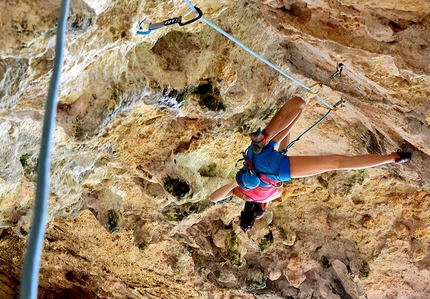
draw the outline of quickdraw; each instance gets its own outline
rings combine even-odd
[[[335,104],[332,108],[330,108],[328,112],[312,125],[306,130],[297,138],[288,144],[288,145],[282,152],[283,155],[287,155],[289,149],[307,133],[315,127],[329,115],[332,111],[336,111],[338,107],[345,103],[345,100],[342,99],[336,103]],[[317,82],[310,86],[309,87],[314,91],[307,91],[312,94],[316,94],[321,90],[324,85],[328,85],[333,79],[339,76],[341,76],[343,70],[344,64],[339,62],[336,68],[336,72],[333,73],[325,83]],[[316,91],[315,92],[313,88],[318,86],[320,88]]]
[[[155,23],[154,24],[146,21],[147,20],[142,20],[139,24],[139,29],[136,33],[139,35],[147,35],[154,30],[173,25],[177,24],[180,26],[185,26],[194,22],[198,20],[202,17],[203,14],[201,10],[197,7],[195,7],[195,8],[197,12],[196,17],[190,20],[184,21],[185,17],[191,13],[192,12],[196,13],[191,9],[190,9],[185,13],[181,15],[178,17],[171,18],[161,22]],[[147,25],[147,30],[143,30],[145,25]]]
[[[320,92],[324,85],[328,85],[330,82],[330,81],[339,76],[341,76],[341,74],[343,70],[344,64],[339,62],[336,68],[336,72],[333,73],[325,83],[320,82],[316,82],[308,87],[310,87],[310,90],[308,90],[308,93],[314,94],[318,94]],[[318,87],[317,91],[313,88]]]
[[[175,19],[172,21],[167,20],[167,24],[170,25],[177,23],[182,26],[189,24],[200,19],[239,46],[247,52],[266,64],[287,78],[288,78],[297,84],[301,86],[310,92],[315,94],[315,97],[318,99],[326,106],[330,109],[334,108],[322,98],[318,94],[313,92],[311,88],[285,72],[277,66],[272,63],[263,57],[252,50],[241,42],[213,23],[204,17],[202,15],[202,11],[198,8],[192,5],[192,3],[188,0],[183,1],[189,6],[190,10],[194,12],[197,16],[196,18],[187,22],[183,23]],[[137,34],[143,34],[141,35],[149,34],[152,30],[166,26],[164,22],[156,24],[152,24],[145,21],[140,22],[140,29],[142,30],[137,31]],[[144,31],[143,26],[145,24],[150,24],[148,30]],[[339,67],[344,65],[339,64],[338,68]],[[189,12],[183,15],[183,16],[189,13]],[[333,77],[336,73],[332,75]]]
[[[288,144],[288,146],[281,152],[284,156],[287,155],[288,151],[296,142],[300,140],[302,136],[303,136],[315,127],[329,115],[332,111],[336,111],[338,107],[345,103],[345,99],[344,101],[341,97],[341,101],[340,99],[326,114],[317,121],[306,130],[297,138]]]

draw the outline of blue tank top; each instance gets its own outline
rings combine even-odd
[[[252,143],[248,148],[248,155],[249,159],[257,171],[274,180],[281,181],[279,174],[279,170],[281,165],[281,161],[285,158],[281,153],[274,149],[278,144],[277,142],[271,141],[262,149],[261,154],[254,154],[252,150]]]

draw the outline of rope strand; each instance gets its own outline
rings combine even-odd
[[[50,84],[46,103],[45,114],[39,159],[37,174],[37,185],[33,219],[24,261],[23,271],[21,276],[20,295],[20,299],[36,299],[38,293],[39,271],[47,219],[49,203],[48,204],[49,192],[50,171],[51,159],[50,161],[51,145],[54,130],[57,101],[60,83],[61,72],[63,64],[63,59],[65,39],[65,35],[69,5],[69,0],[62,0],[60,9],[60,13],[58,21],[53,72]]]
[[[232,36],[210,21],[203,16],[200,19],[219,32],[241,47],[246,51],[277,71],[281,74],[286,77],[315,95],[324,105],[333,110],[333,107],[328,103],[320,96],[317,94],[309,87],[295,78],[290,75],[286,73],[281,69],[275,65],[246,46],[241,42]],[[197,14],[197,10],[195,8],[190,2],[189,0],[184,0],[187,5]]]

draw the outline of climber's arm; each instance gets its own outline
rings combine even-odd
[[[210,199],[212,202],[216,202],[226,198],[232,195],[233,195],[233,189],[237,187],[238,185],[236,181],[237,180],[232,180],[227,184],[218,189],[211,194]]]

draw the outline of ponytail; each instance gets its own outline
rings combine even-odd
[[[262,218],[266,213],[267,211],[263,210],[260,204],[252,201],[247,201],[243,210],[241,213],[240,220],[240,226],[243,231],[246,232],[253,228],[254,226],[255,220]]]

